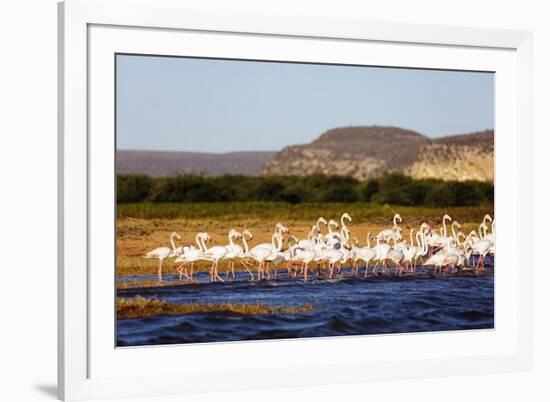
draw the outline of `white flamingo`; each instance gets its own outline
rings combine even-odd
[[[196,243],[198,247],[192,246],[185,246],[182,253],[174,260],[175,264],[180,264],[176,268],[180,274],[180,280],[182,280],[184,276],[193,283],[194,279],[193,277],[194,273],[194,263],[198,261],[202,258],[204,250],[201,242],[203,237],[205,237],[207,234],[203,232],[198,232],[195,238]],[[190,264],[190,275],[188,272],[186,267],[185,269],[185,264]]]
[[[225,246],[213,246],[208,248],[205,243],[213,240],[206,232],[205,235],[202,237],[203,253],[200,259],[212,262],[212,265],[210,271],[210,280],[213,282],[217,280],[224,281],[218,274],[218,266],[221,259],[227,254],[227,250]]]
[[[317,258],[317,254],[314,250],[310,249],[297,249],[294,257],[290,258],[288,266],[289,272],[291,265],[296,263],[300,263],[303,271],[304,281],[308,281],[308,274],[309,264]]]
[[[333,278],[334,269],[336,264],[340,262],[344,256],[343,252],[339,250],[329,247],[325,247],[319,251],[317,259],[319,263],[323,263],[323,262],[328,264],[329,274],[329,278]]]
[[[345,237],[348,236],[349,239],[349,230],[347,225],[346,223],[346,219],[350,224],[352,221],[352,219],[350,215],[346,212],[347,213],[342,214],[341,219],[340,217],[342,235]],[[347,233],[347,235],[344,234]]]
[[[298,240],[297,246],[304,249],[311,249],[315,247],[315,239],[317,235],[319,232],[319,226],[317,225],[313,225],[309,233],[308,234],[307,239],[304,239]],[[324,218],[320,218],[318,219],[322,219]]]
[[[402,250],[404,257],[403,259],[405,263],[405,270],[409,270],[409,263],[410,265],[410,270],[414,272],[414,262],[418,253],[420,249],[420,245],[415,246],[413,237],[414,229],[410,229],[410,244],[403,247]]]
[[[397,241],[395,237],[394,238],[394,246],[389,249],[387,253],[387,258],[395,264],[395,270],[399,269],[399,275],[401,275],[403,271],[403,267],[402,263],[404,258],[404,252],[403,254],[402,246],[397,247]]]
[[[332,219],[327,223],[328,232],[325,236],[325,240],[328,246],[333,247],[333,245],[342,241],[342,236],[339,232],[333,231],[333,228],[336,229],[340,228],[339,227],[339,223]]]
[[[277,240],[277,244],[276,248],[271,250],[271,254],[266,258],[265,263],[265,267],[267,274],[268,278],[270,278],[269,269],[269,264],[278,265],[286,260],[286,255],[283,251],[282,253],[283,236],[278,234],[276,240]],[[277,269],[274,269],[274,277],[277,278]]]
[[[242,232],[241,237],[243,244],[243,250],[239,256],[237,258],[241,259],[241,261],[243,265],[249,274],[250,274],[251,278],[250,280],[254,280],[254,274],[250,271],[247,260],[249,258],[248,256],[249,248],[248,241],[253,239],[253,236],[251,232],[247,229]]]
[[[401,229],[396,222],[402,223],[402,219],[400,214],[396,213],[393,218],[393,226],[391,229],[387,229],[383,230],[375,236],[380,240],[388,242],[396,238],[398,241],[401,240]]]
[[[484,258],[489,252],[492,246],[491,241],[481,236],[481,239],[471,241],[470,244],[471,251],[480,256],[476,265],[476,270],[479,268],[484,269]],[[480,226],[480,233],[483,228],[484,233],[486,233],[486,226],[484,222]]]
[[[289,232],[289,229],[281,223],[277,223],[275,227],[274,235],[277,235],[282,237],[283,235],[284,234]],[[273,242],[269,243],[265,242],[267,243],[262,243],[255,246],[256,247],[264,247],[270,249],[270,250],[274,248]]]
[[[377,267],[380,262],[382,262],[383,266],[383,271],[385,274],[387,266],[388,252],[390,251],[391,247],[388,243],[380,243],[380,239],[377,235],[375,238],[377,243],[375,247],[376,255],[374,259],[376,262],[375,266],[373,268],[373,274],[377,273],[376,272]]]
[[[174,257],[176,253],[175,239],[181,240],[181,237],[175,232],[170,233],[170,239],[171,247],[159,247],[145,254],[142,258],[153,259],[159,259],[158,274],[158,281],[162,283],[162,265],[164,259]]]
[[[234,240],[240,240],[241,234],[234,229],[230,229],[232,230],[228,233],[229,244],[225,246],[227,251],[223,258],[224,260],[228,260],[228,269],[226,273],[226,280],[229,275],[229,270],[231,270],[233,280],[235,280],[235,272],[234,268],[235,264],[235,259],[239,257],[243,253],[243,248],[238,244],[234,243]]]
[[[251,249],[244,255],[243,259],[252,259],[258,263],[258,280],[262,279],[264,272],[264,265],[266,260],[272,253],[277,247],[275,244],[275,242],[280,235],[277,233],[272,234],[272,242],[270,248],[266,247],[262,244],[256,246]]]
[[[355,256],[355,264],[358,264],[359,261],[365,261],[365,277],[367,277],[368,273],[369,262],[375,259],[377,254],[375,249],[371,247],[370,240],[371,234],[370,231],[367,235],[367,247],[357,247],[352,250]],[[358,273],[358,267],[357,270]]]

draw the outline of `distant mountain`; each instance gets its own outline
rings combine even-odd
[[[492,181],[494,176],[494,130],[431,139],[417,132],[396,127],[370,126],[336,128],[329,130],[309,144],[287,146],[279,152],[233,152],[220,154],[192,152],[137,151],[123,150],[117,151],[117,173],[141,173],[155,177],[179,174],[204,173],[212,176],[227,174],[258,175],[306,175],[317,173],[353,176],[360,180],[376,177],[386,172],[401,172],[416,178],[438,178],[446,180],[471,180]]]
[[[263,167],[260,174],[271,175],[307,175],[315,173],[349,175],[362,180],[378,176],[386,172],[402,172],[415,178],[438,178],[446,180],[478,180],[489,181],[493,180],[494,147],[494,134],[492,130],[481,132],[432,139],[413,131],[395,127],[369,126],[336,128],[328,131],[315,140],[308,144],[290,146],[275,154]]]
[[[224,153],[176,152],[150,151],[118,150],[116,163],[117,173],[137,173],[149,175],[153,177],[168,176],[178,174],[203,173],[214,176],[218,175],[229,174],[256,175],[267,161],[273,156],[276,152],[250,151]]]

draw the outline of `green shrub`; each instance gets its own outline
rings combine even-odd
[[[197,175],[183,175],[160,178],[153,178],[143,175],[117,175],[117,203],[137,203],[147,201],[155,203],[195,203],[240,201],[244,202],[253,201],[285,202],[289,204],[310,203],[329,203],[333,202],[348,203],[363,201],[378,204],[443,207],[452,206],[469,206],[493,204],[494,188],[492,183],[472,181],[460,182],[431,179],[425,180],[415,180],[400,173],[390,173],[366,182],[360,182],[352,177],[316,174],[308,176],[253,176],[231,175],[212,177]]]
[[[118,175],[116,188],[117,196],[117,202],[122,203],[128,203],[141,202],[147,199],[150,194],[153,184],[153,179],[145,175],[131,174],[129,175]]]
[[[374,195],[379,192],[380,187],[379,184],[378,180],[374,179],[375,180],[370,180],[368,181],[361,187],[360,192],[363,201],[368,202],[370,202],[373,196]]]

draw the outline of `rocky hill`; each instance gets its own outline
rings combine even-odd
[[[146,174],[153,177],[168,176],[180,174],[205,173],[212,176],[228,174],[257,175],[265,163],[273,156],[276,152],[234,152],[217,154],[213,153],[186,152],[141,151],[125,150],[118,150],[116,164],[118,174],[134,173]]]
[[[309,144],[289,146],[273,156],[263,167],[260,174],[281,175],[307,175],[315,173],[349,175],[361,180],[378,176],[386,172],[402,172],[415,178],[438,178],[446,180],[472,180],[493,181],[494,135],[492,130],[468,134],[432,139],[416,132],[395,127],[367,126],[336,128],[326,132]]]

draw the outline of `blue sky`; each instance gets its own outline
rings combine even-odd
[[[494,128],[494,78],[492,73],[402,69],[356,66],[345,66],[144,56],[118,55],[117,60],[117,149],[223,152],[245,150],[279,150],[285,146],[309,142],[330,128],[363,125],[390,125],[415,130],[432,138]]]

